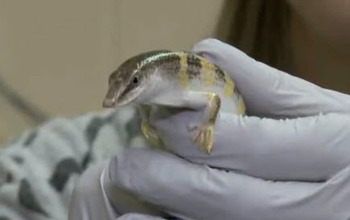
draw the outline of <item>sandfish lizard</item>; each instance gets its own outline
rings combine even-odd
[[[215,122],[219,111],[227,112],[244,115],[246,111],[244,102],[231,77],[217,66],[206,59],[200,56],[190,52],[179,51],[159,50],[161,51],[150,51],[135,56],[122,63],[119,68],[112,73],[109,78],[109,88],[103,103],[103,107],[114,107],[126,105],[130,103],[135,103],[139,108],[142,120],[141,125],[141,130],[144,136],[148,139],[157,135],[155,130],[149,124],[149,117],[146,106],[154,106],[181,107],[196,110],[203,110],[203,120],[198,124],[188,126],[189,131],[193,132],[192,139],[200,148],[210,153],[213,146],[213,135]]]

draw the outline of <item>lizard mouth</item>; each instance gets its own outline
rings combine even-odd
[[[136,95],[135,97],[124,98],[124,99],[119,100],[115,97],[110,98],[108,97],[105,98],[103,102],[103,107],[106,108],[111,108],[115,107],[119,106],[118,107],[126,105],[130,103],[136,99]]]
[[[121,99],[115,101],[114,106],[118,106],[118,107],[126,105],[132,102],[136,99],[137,96],[133,96],[131,97],[125,97]]]
[[[126,90],[122,91],[122,90],[117,91],[113,90],[108,91],[108,92],[103,101],[103,107],[106,108],[110,108],[123,106],[128,104],[136,100],[140,93],[140,90],[136,89],[136,90],[129,91],[131,90]]]

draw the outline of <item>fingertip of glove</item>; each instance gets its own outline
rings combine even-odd
[[[223,43],[217,39],[213,38],[207,38],[205,39],[204,39],[198,42],[193,46],[193,50],[195,51],[205,46],[208,47],[206,46],[211,46],[215,44],[218,44]]]
[[[214,38],[208,38],[203,40],[202,40],[194,45],[192,48],[192,50],[193,52],[205,57],[206,55],[211,54],[217,50],[223,42],[220,41]]]
[[[245,55],[246,57],[246,54],[240,50],[233,46],[217,39],[213,38],[208,38],[203,40],[202,40],[197,43],[192,47],[192,51],[196,53],[203,54],[217,54],[230,55],[230,57],[234,55],[240,56]]]

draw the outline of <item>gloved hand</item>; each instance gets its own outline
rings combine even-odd
[[[321,220],[350,219],[350,96],[324,89],[255,61],[233,47],[214,40],[206,40],[195,45],[194,50],[218,65],[232,76],[245,101],[249,115],[244,117],[221,113],[216,124],[214,146],[211,155],[200,152],[192,142],[186,127],[196,118],[196,112],[183,112],[164,119],[154,121],[154,125],[161,134],[167,146],[180,157],[168,153],[145,149],[130,149],[116,156],[104,170],[99,182],[102,197],[101,202],[88,195],[92,188],[79,184],[73,200],[73,209],[81,209],[83,202],[90,200],[95,204],[109,204],[118,215],[125,212],[119,212],[123,198],[113,193],[113,189],[122,188],[130,192],[141,200],[157,205],[169,214],[184,219],[246,219],[250,220],[293,219]],[[85,175],[85,183],[93,176],[99,176],[99,171],[92,175]],[[123,215],[122,219],[138,219],[133,215]]]
[[[211,154],[201,153],[191,140],[191,133],[187,132],[186,126],[196,120],[196,112],[186,112],[164,120],[155,121],[155,126],[163,138],[167,146],[178,155],[193,162],[212,166],[270,180],[302,180],[319,181],[327,179],[350,164],[350,96],[337,92],[324,89],[306,81],[277,70],[254,60],[235,48],[216,40],[209,39],[201,42],[194,46],[193,51],[207,58],[224,70],[232,77],[247,106],[249,117],[245,117],[224,113],[220,113],[215,129],[214,147]]]

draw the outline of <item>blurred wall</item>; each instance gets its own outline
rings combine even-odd
[[[13,88],[28,100],[53,117],[60,116],[74,116],[85,112],[102,110],[101,104],[107,85],[107,76],[126,58],[142,51],[165,48],[177,50],[188,49],[196,42],[204,38],[215,36],[218,21],[224,4],[224,0],[146,0],[65,0],[55,1],[39,0],[23,1],[1,0],[0,5],[0,73]],[[31,126],[28,120],[4,99],[0,96],[0,142]]]

